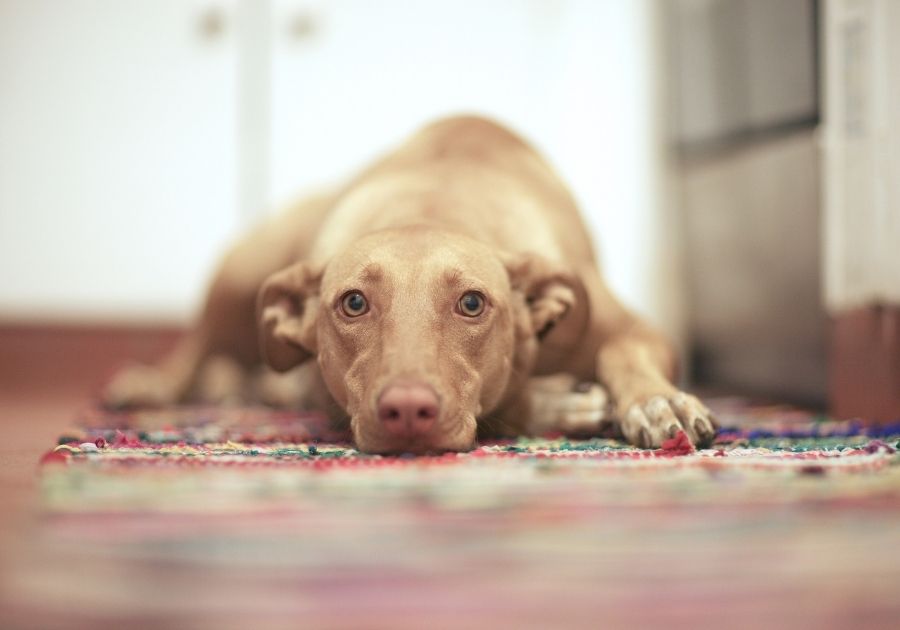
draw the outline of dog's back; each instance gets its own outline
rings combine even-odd
[[[324,259],[336,254],[340,247],[368,232],[413,223],[436,223],[510,252],[535,252],[575,267],[596,264],[593,248],[573,198],[552,169],[528,143],[501,125],[478,116],[459,116],[441,120],[426,127],[353,180],[341,193],[325,222],[311,256]]]

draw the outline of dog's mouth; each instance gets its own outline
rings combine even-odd
[[[427,433],[408,435],[396,435],[384,430],[374,418],[369,420],[353,418],[351,424],[354,441],[358,450],[365,453],[396,456],[411,455],[437,455],[470,451],[478,445],[474,419],[469,422],[464,417],[458,420],[433,426]]]
[[[384,439],[380,440],[362,439],[355,436],[354,440],[358,449],[362,452],[373,454],[398,456],[409,455],[440,455],[451,453],[467,452],[472,450],[478,445],[474,435],[471,440],[454,444],[445,443],[441,440],[425,438],[399,440]]]
[[[426,442],[415,442],[402,445],[389,446],[373,451],[363,451],[379,455],[404,457],[407,456],[439,456],[452,453],[467,452],[475,448],[476,444],[474,441],[470,446],[463,448],[444,448],[436,447]]]

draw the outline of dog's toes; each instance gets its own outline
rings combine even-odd
[[[683,392],[679,392],[670,398],[671,405],[675,410],[681,423],[684,427],[692,442],[697,445],[709,445],[715,437],[718,428],[718,424],[708,408],[694,396]]]
[[[621,416],[621,427],[622,433],[629,443],[644,448],[659,448],[665,440],[676,436],[680,429],[684,431],[693,444],[700,446],[709,445],[715,437],[719,425],[708,409],[695,397],[682,392],[672,394],[653,396],[641,403],[632,403]]]
[[[661,437],[660,441],[673,437],[683,428],[677,417],[666,398],[662,396],[655,396],[648,401],[645,406],[645,411],[653,426],[657,427]]]
[[[659,448],[664,440],[674,436],[683,428],[667,399],[662,396],[654,396],[642,404],[638,403],[632,404],[628,409],[622,421],[622,432],[629,443],[645,448]]]
[[[650,448],[652,444],[652,437],[650,431],[650,422],[643,410],[642,406],[636,404],[631,406],[621,420],[621,431],[625,438],[629,443],[642,448]]]
[[[702,416],[697,416],[687,423],[691,427],[693,434],[697,437],[692,437],[692,441],[698,445],[707,445],[711,443],[717,433],[713,421],[710,417]]]

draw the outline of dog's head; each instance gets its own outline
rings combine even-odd
[[[271,276],[261,288],[258,309],[263,354],[271,367],[282,372],[316,355],[330,393],[349,415],[357,447],[366,452],[421,452],[469,450],[475,443],[477,419],[494,410],[521,385],[531,371],[539,339],[572,308],[575,298],[570,275],[537,255],[505,256],[468,237],[419,227],[382,231],[357,240],[352,247],[326,264],[298,263]]]

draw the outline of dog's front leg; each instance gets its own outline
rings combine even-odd
[[[666,439],[675,436],[682,428],[694,444],[702,445],[709,444],[715,436],[717,424],[711,413],[696,397],[678,390],[671,381],[674,370],[674,356],[665,340],[658,333],[638,322],[633,322],[626,329],[610,336],[601,346],[597,355],[597,377],[607,388],[613,400],[614,408],[622,433],[630,443],[646,448],[657,448]]]

